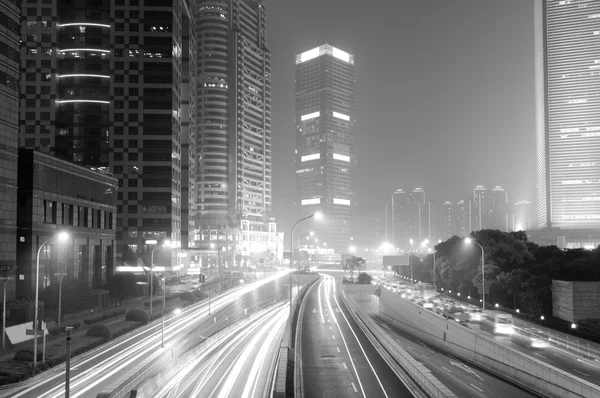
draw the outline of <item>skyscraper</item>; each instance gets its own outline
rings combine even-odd
[[[394,192],[392,196],[392,225],[394,245],[400,249],[405,250],[410,250],[410,239],[418,246],[424,239],[428,237],[429,225],[428,219],[429,213],[429,207],[426,207],[425,192],[420,188],[416,188],[411,192],[404,192],[401,188]]]
[[[253,253],[269,251],[274,254],[278,245],[276,225],[271,215],[272,202],[271,93],[271,59],[266,37],[267,18],[265,6],[256,0],[198,0],[193,4],[196,8],[198,79],[197,107],[198,111],[198,134],[196,141],[199,152],[196,175],[198,216],[196,221],[195,246],[205,248],[212,244],[224,252],[225,265],[234,264]]]
[[[600,36],[600,0],[593,0],[582,2],[554,0],[536,0],[535,6],[536,72],[535,86],[537,98],[536,105],[536,133],[538,174],[537,179],[538,213],[539,228],[554,227],[562,229],[600,229],[600,107],[598,79],[600,79],[600,61],[596,50]]]
[[[355,143],[355,77],[354,56],[330,45],[326,44],[296,55],[295,87],[296,91],[296,166],[297,204],[301,217],[319,210],[324,213],[325,219],[319,229],[328,245],[338,251],[345,251],[348,247],[353,227],[352,223],[356,205],[355,200],[355,170],[356,166]]]
[[[471,203],[473,226],[474,230],[487,229],[495,229],[503,231],[508,231],[508,225],[507,193],[502,187],[497,186],[491,191],[480,185],[474,188],[472,197],[469,199],[473,202]]]
[[[132,263],[142,254],[149,261],[149,247],[144,241],[171,239],[176,247],[171,253],[171,264],[175,264],[181,240],[181,230],[190,230],[189,224],[182,227],[182,218],[187,223],[190,218],[181,204],[190,201],[182,195],[194,194],[182,175],[189,172],[189,164],[194,162],[193,140],[188,137],[194,132],[195,117],[194,92],[195,57],[189,55],[195,48],[191,11],[184,0],[132,2],[103,0],[86,1],[68,0],[34,0],[21,3],[25,22],[22,29],[20,143],[22,147],[39,150],[93,170],[114,175],[119,180],[117,230],[117,256]]]
[[[18,136],[19,77],[20,27],[20,11],[15,2],[8,0],[0,0],[2,12],[0,35],[0,137],[2,144],[0,148],[0,173],[3,177],[0,181],[0,205],[2,209],[0,227],[0,271],[16,267],[17,221],[17,158]],[[15,283],[14,279],[7,284],[7,292],[9,299],[14,297]]]

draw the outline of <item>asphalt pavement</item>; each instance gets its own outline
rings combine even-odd
[[[342,301],[333,277],[325,274],[323,279],[314,285],[307,295],[302,326],[302,365],[304,396],[309,397],[394,397],[414,397],[382,358],[355,322]]]

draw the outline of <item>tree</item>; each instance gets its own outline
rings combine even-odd
[[[524,270],[520,269],[516,269],[509,272],[501,272],[496,278],[500,286],[509,294],[513,296],[513,308],[517,309],[517,296],[520,295],[523,290],[523,285],[531,278],[531,274]]]
[[[366,272],[362,272],[358,274],[357,281],[358,284],[371,284],[372,280],[372,277],[368,274]]]
[[[354,280],[354,271],[361,271],[365,269],[366,261],[366,260],[361,257],[351,256],[350,258],[346,259],[345,265],[345,269],[343,270],[347,270],[350,272],[350,276],[353,282]]]

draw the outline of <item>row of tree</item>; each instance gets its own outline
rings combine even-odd
[[[551,313],[552,303],[551,285],[553,279],[572,281],[600,281],[600,247],[594,250],[576,249],[563,250],[555,246],[541,246],[529,241],[525,232],[504,232],[497,230],[481,230],[470,234],[471,238],[483,247],[485,255],[485,283],[489,288],[488,300],[506,307],[518,308],[522,311],[536,316]],[[481,250],[478,245],[466,243],[464,239],[455,236],[435,246],[435,260],[436,286],[459,293],[465,296],[478,297],[477,284],[481,284]],[[422,259],[416,256],[411,257],[414,278],[420,281],[433,283],[433,253]],[[410,275],[410,267],[405,267],[401,272],[405,275]]]

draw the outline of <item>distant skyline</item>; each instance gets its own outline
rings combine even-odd
[[[326,42],[355,55],[357,88],[357,181],[358,223],[383,214],[383,207],[397,188],[422,187],[431,199],[440,202],[461,200],[477,185],[492,187],[499,185],[506,189],[511,203],[521,200],[535,201],[534,93],[533,66],[534,37],[533,2],[520,0],[487,1],[481,0],[435,0],[389,2],[345,0],[308,0],[303,2],[266,0],[269,26],[268,41],[272,53],[273,89],[273,204],[279,230],[288,233],[293,219],[295,184],[293,153],[294,147],[294,55]]]

